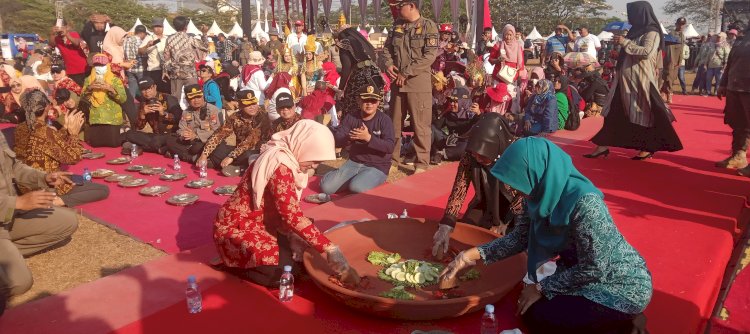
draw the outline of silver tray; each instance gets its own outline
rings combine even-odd
[[[115,174],[115,172],[111,170],[107,169],[98,169],[91,172],[91,176],[94,178],[105,178],[107,177]]]
[[[165,181],[178,181],[186,178],[188,176],[185,174],[179,173],[176,173],[172,174],[165,174],[161,175],[159,179]]]
[[[124,170],[128,171],[133,172],[139,172],[143,170],[144,169],[150,168],[152,167],[145,165],[141,165],[138,164],[129,166]]]
[[[122,156],[117,158],[109,160],[106,162],[107,164],[116,165],[120,165],[129,163],[131,160],[131,158],[130,157]]]
[[[133,177],[129,175],[114,174],[105,178],[105,181],[108,182],[118,183],[125,180],[132,179],[133,179]]]
[[[195,203],[199,198],[199,196],[194,194],[185,193],[173,196],[168,199],[167,198],[167,203],[174,205],[181,206],[186,206]]]
[[[92,150],[88,149],[83,149],[82,152],[82,154],[87,154],[92,153]]]
[[[159,196],[169,191],[170,189],[169,187],[160,185],[156,185],[158,186],[151,186],[142,188],[139,192],[139,194],[147,196]]]
[[[160,167],[152,167],[150,168],[142,168],[144,169],[140,170],[140,174],[145,175],[152,175],[163,174],[166,172],[166,168]]]
[[[209,187],[213,185],[215,181],[208,179],[198,179],[200,180],[195,180],[191,181],[186,184],[186,187],[196,189]]]
[[[80,156],[84,159],[88,159],[90,160],[103,158],[105,155],[104,153],[98,152],[96,153],[90,152],[86,153],[85,153]]]
[[[148,184],[148,180],[144,179],[137,178],[133,178],[131,179],[127,179],[118,183],[119,186],[127,188],[138,187]]]
[[[224,196],[228,196],[233,195],[237,188],[237,185],[226,185],[217,188],[213,191],[215,194]]]

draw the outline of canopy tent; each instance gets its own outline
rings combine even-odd
[[[497,40],[498,36],[498,34],[493,25],[492,30],[492,40]]]
[[[385,35],[389,34],[388,33],[388,30],[385,28],[384,28],[382,33]]]
[[[217,35],[222,34],[226,35],[226,33],[224,33],[218,25],[216,21],[214,20],[211,26],[207,32],[207,35],[210,36],[219,36]]]
[[[136,21],[132,27],[129,31],[130,33],[134,32],[136,27],[140,25],[143,25],[142,20],[141,22],[140,18],[137,18]],[[147,30],[148,34],[151,34],[151,32]]]
[[[661,31],[662,29],[663,34],[668,34],[669,32],[665,27],[664,25],[660,23]]]
[[[610,41],[614,35],[613,33],[605,31],[602,31],[597,37],[602,41]]]
[[[270,38],[268,34],[263,30],[260,22],[256,22],[256,24],[254,28],[251,33],[251,37],[252,37],[259,41],[261,38],[265,38],[266,40],[270,40]]]
[[[232,28],[227,34],[228,36],[232,36],[241,37],[244,35],[244,32],[241,27],[237,22],[235,22],[233,27]],[[256,22],[256,27],[260,28],[260,22]]]
[[[193,34],[197,36],[202,36],[203,34],[195,25],[192,20],[190,20],[187,27],[187,33],[189,34]]]
[[[549,35],[544,38],[545,40],[555,36],[555,35],[554,31],[553,33]]]
[[[526,38],[528,40],[534,40],[543,39],[543,38],[538,31],[536,27],[534,27],[532,31]]]
[[[374,28],[372,26],[369,31],[369,34],[374,34],[375,32]]]
[[[684,34],[685,38],[695,38],[700,36],[700,35],[695,29],[693,25],[694,24],[689,24],[687,28],[685,29]]]
[[[172,35],[176,33],[176,30],[171,26],[166,18],[165,17],[163,24],[163,34],[167,36]]]

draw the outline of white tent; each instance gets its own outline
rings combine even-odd
[[[108,32],[109,31],[111,27],[109,22],[107,22],[105,26],[105,32]]]
[[[212,36],[219,36],[217,35],[222,34],[226,35],[221,29],[218,25],[216,21],[214,20],[211,26],[207,32],[207,35]]]
[[[685,38],[692,38],[699,37],[700,35],[695,29],[692,24],[689,24],[684,33]]]
[[[163,24],[163,34],[167,36],[172,35],[176,33],[176,30],[171,26],[166,18],[165,17]]]
[[[136,27],[140,25],[143,25],[142,21],[141,21],[138,17],[136,21],[130,30],[129,31],[130,33],[134,32]],[[147,28],[147,31],[150,35],[150,33]]]
[[[203,35],[201,31],[196,27],[192,20],[190,20],[187,27],[187,33],[189,34],[193,34],[197,36],[201,36]]]
[[[254,39],[259,40],[264,37],[265,37],[266,40],[270,40],[269,35],[264,31],[263,30],[260,22],[256,22],[256,24],[254,28],[251,33],[251,37],[256,38]]]
[[[498,34],[493,25],[492,30],[492,40],[497,40],[498,36]]]
[[[244,35],[244,31],[243,30],[237,22],[235,22],[233,27],[232,28],[227,34],[228,36],[232,36],[241,37]],[[260,22],[256,22],[256,27],[260,27]]]
[[[368,33],[369,34],[374,34],[375,32],[374,28],[372,27],[371,27]]]
[[[545,40],[555,36],[555,33],[554,32],[548,36],[544,38]]]
[[[614,35],[613,33],[606,31],[602,31],[597,37],[602,41],[607,41],[611,40]]]
[[[382,33],[386,35],[388,34],[388,30],[385,28],[384,28]]]
[[[544,39],[538,31],[536,27],[534,27],[532,31],[532,32],[525,38],[529,40],[533,40]]]
[[[663,34],[668,34],[669,32],[665,27],[664,25],[660,23],[661,31],[662,29]]]

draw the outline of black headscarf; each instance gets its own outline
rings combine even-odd
[[[472,180],[475,190],[475,196],[469,204],[466,212],[476,209],[483,209],[483,215],[480,222],[469,222],[482,227],[489,228],[502,224],[501,215],[505,216],[509,209],[512,198],[503,185],[497,178],[491,176],[489,170],[492,166],[485,166],[472,159]],[[496,113],[484,113],[470,131],[466,151],[476,153],[494,160],[505,151],[515,139],[501,115]]]
[[[650,3],[646,1],[635,1],[627,4],[628,21],[632,26],[625,37],[630,40],[634,40],[652,31],[659,33],[659,50],[664,50],[664,40],[662,33],[661,26]],[[627,54],[622,50],[618,62],[618,67],[621,67]]]

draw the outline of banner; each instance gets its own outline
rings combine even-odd
[[[374,12],[375,16],[374,25],[375,26],[377,27],[379,22],[380,22],[381,17],[380,16],[380,12],[382,3],[381,0],[373,0]]]
[[[330,13],[332,4],[332,0],[323,0],[324,16],[325,14],[326,20],[330,20]]]
[[[314,31],[318,32],[316,19],[317,21],[319,3],[318,0],[309,0],[310,2],[308,9],[310,19],[310,26]],[[321,29],[325,29],[325,27],[320,27]],[[319,32],[323,32],[322,30]]]
[[[432,0],[433,9],[434,17],[434,21],[439,24],[442,22],[441,17],[441,13],[443,8],[444,2],[444,0]]]
[[[341,7],[342,11],[344,14],[348,23],[351,25],[350,9],[351,7],[351,0],[342,0],[341,3]]]
[[[277,23],[276,25],[275,8],[275,0],[270,0],[271,6],[272,26],[276,27]]]
[[[367,11],[367,0],[358,0],[360,15],[360,24],[359,24],[362,29],[364,29],[366,21]]]
[[[285,27],[286,26],[290,29],[292,28],[290,24],[290,17],[289,4],[289,0],[284,0],[284,4],[286,13]],[[280,36],[282,33],[283,32],[279,32]]]
[[[451,14],[451,19],[453,26],[454,31],[459,31],[459,7],[460,9],[459,2],[461,0],[450,0]]]

